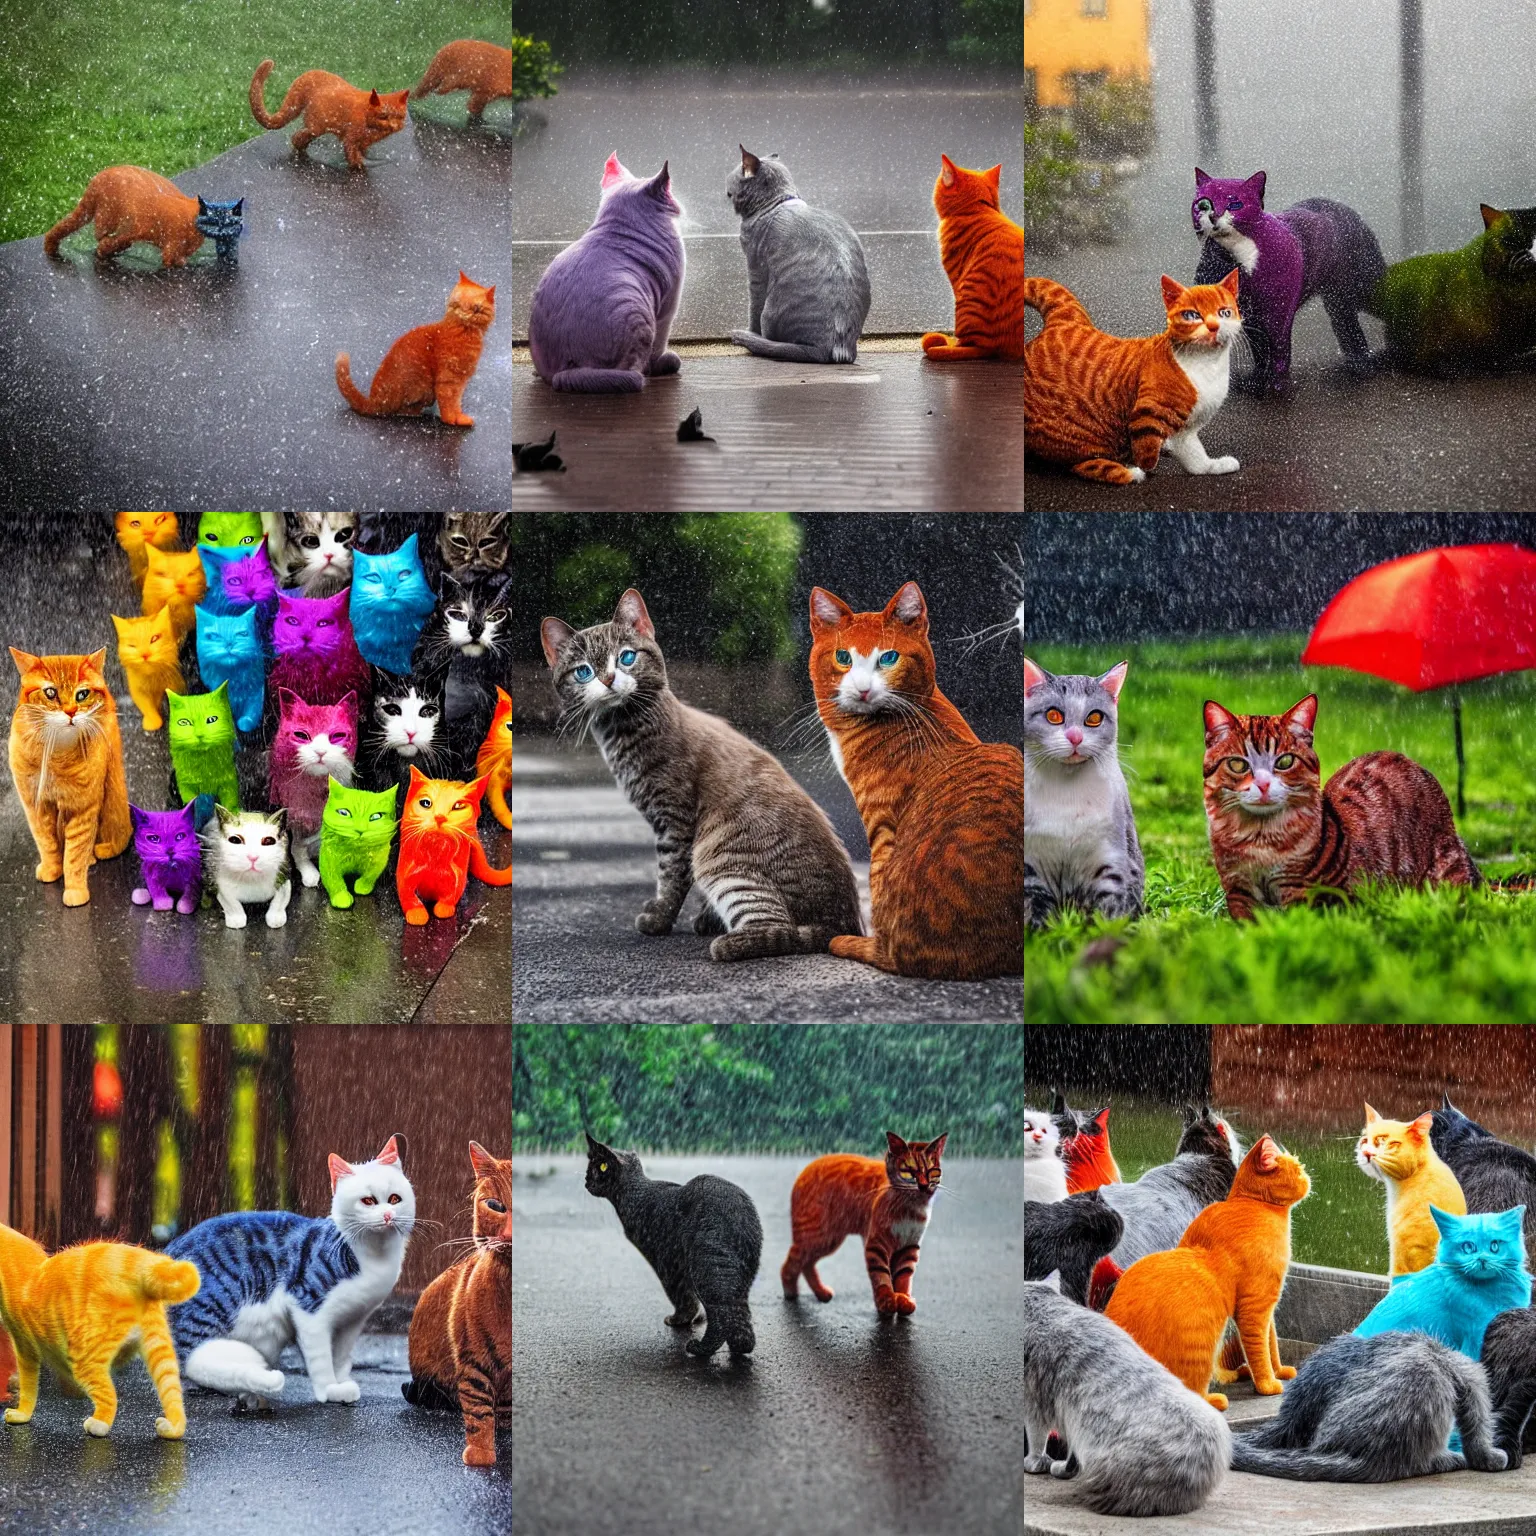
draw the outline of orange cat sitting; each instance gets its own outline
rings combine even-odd
[[[302,153],[313,140],[330,133],[340,140],[351,169],[366,170],[365,151],[372,145],[402,129],[407,119],[408,89],[382,95],[375,89],[364,91],[336,75],[317,69],[300,74],[290,85],[277,112],[268,114],[264,102],[264,84],[274,67],[274,60],[266,59],[256,69],[249,88],[250,107],[256,121],[266,129],[282,128],[303,114],[303,127],[292,137],[292,151]]]
[[[142,167],[125,165],[106,168],[92,177],[74,210],[47,231],[44,237],[44,254],[56,258],[61,241],[88,223],[94,222],[97,260],[108,260],[140,240],[158,246],[164,267],[180,266],[201,247],[206,236],[196,223],[200,210],[199,198],[185,194],[168,179]]]
[[[474,419],[461,410],[462,395],[479,362],[485,332],[495,318],[494,285],[487,288],[472,281],[461,271],[442,320],[414,328],[394,342],[376,373],[367,397],[358,390],[351,376],[349,354],[341,353],[335,362],[338,387],[353,410],[366,416],[418,415],[435,402],[444,424],[472,428]]]
[[[512,868],[493,869],[478,836],[477,826],[486,786],[484,777],[465,782],[425,778],[413,764],[400,822],[400,841],[396,872],[397,891],[406,923],[416,926],[427,924],[429,900],[432,914],[441,919],[452,918],[465,891],[470,872],[489,886],[510,886]]]
[[[179,532],[176,514],[164,512],[118,512],[115,518],[116,541],[128,556],[131,577],[137,590],[142,590],[147,568],[146,547],[151,546],[164,550],[176,550]]]
[[[410,93],[412,100],[430,94],[446,94],[469,89],[468,116],[477,120],[491,100],[512,95],[512,53],[510,49],[486,42],[471,40],[458,40],[444,45],[434,57],[421,79]]]
[[[1016,360],[1024,354],[1024,238],[1022,228],[1001,212],[999,201],[1000,164],[983,173],[965,169],[941,154],[943,168],[935,184],[934,203],[940,218],[939,239],[941,258],[954,294],[956,338],[937,331],[924,334],[920,341],[926,357],[940,362],[990,357]]]

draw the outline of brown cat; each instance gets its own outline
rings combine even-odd
[[[430,94],[444,94],[469,89],[468,116],[478,120],[490,100],[512,95],[512,54],[510,49],[482,41],[458,40],[444,45],[434,57],[421,79],[410,93],[412,100]]]
[[[201,247],[206,236],[196,223],[202,207],[198,198],[185,194],[166,178],[139,166],[125,165],[106,168],[92,177],[74,210],[52,227],[44,236],[44,251],[49,258],[56,258],[61,241],[94,220],[97,260],[108,260],[140,240],[159,246],[164,267],[180,266]]]
[[[408,89],[381,96],[377,89],[365,91],[324,70],[310,70],[295,78],[276,113],[268,114],[264,104],[264,85],[275,64],[268,58],[258,66],[250,83],[249,100],[254,119],[264,128],[277,129],[303,115],[303,127],[292,137],[293,152],[301,154],[314,139],[333,133],[342,143],[349,166],[356,170],[366,170],[365,151],[372,145],[400,130],[407,120]]]
[[[494,285],[487,288],[472,281],[461,271],[442,320],[414,328],[394,342],[374,377],[367,397],[353,384],[348,353],[337,355],[336,378],[340,391],[353,410],[367,416],[419,415],[435,401],[444,424],[469,428],[475,423],[461,408],[462,395],[479,362],[485,332],[495,318]]]

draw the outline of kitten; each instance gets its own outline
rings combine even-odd
[[[242,232],[243,198],[232,202],[206,202],[201,196],[189,197],[166,178],[141,167],[125,165],[106,168],[93,176],[76,207],[44,235],[44,252],[49,258],[57,258],[60,241],[94,220],[97,261],[107,261],[140,240],[159,247],[163,267],[180,267],[211,237],[216,243],[216,260],[232,264],[238,260],[238,241]]]
[[[205,580],[205,595],[198,606],[200,611],[221,615],[232,612],[232,605],[225,596],[223,579],[225,568],[232,563],[245,557],[248,551],[236,546],[207,545],[200,543],[194,547],[203,567]]]
[[[398,790],[394,787],[377,792],[354,788],[333,776],[327,782],[327,794],[321,822],[318,864],[318,875],[334,908],[343,909],[354,906],[354,895],[370,895],[387,870],[394,835],[398,822],[395,812]]]
[[[486,802],[498,822],[508,830],[512,829],[512,814],[509,802],[511,791],[513,723],[513,706],[511,696],[503,689],[497,688],[498,700],[496,712],[476,758],[475,775],[487,781]]]
[[[1526,1211],[1524,1233],[1528,1253],[1536,1253],[1536,1156],[1500,1140],[1454,1107],[1446,1092],[1440,1109],[1432,1113],[1431,1140],[1435,1151],[1453,1173],[1463,1193],[1468,1213],[1489,1213],[1523,1204]]]
[[[1023,1371],[1026,1473],[1077,1479],[1083,1502],[1098,1513],[1133,1516],[1181,1514],[1200,1508],[1221,1484],[1231,1455],[1231,1436],[1224,1419],[1109,1321],[1064,1299],[1049,1284],[1025,1283]],[[1063,1436],[1070,1456],[1053,1462],[1046,1447],[1053,1428]]]
[[[168,604],[155,614],[136,618],[111,617],[118,639],[118,657],[124,673],[131,699],[140,712],[143,728],[147,732],[158,731],[163,725],[167,690],[186,691],[186,684],[180,667],[178,637]]]
[[[366,149],[398,131],[406,124],[409,90],[382,95],[375,89],[363,91],[336,75],[317,69],[302,72],[290,85],[277,112],[268,114],[264,101],[264,84],[274,67],[273,59],[260,62],[249,85],[249,103],[254,118],[264,129],[280,129],[303,114],[303,124],[290,143],[294,154],[301,154],[314,139],[333,133],[341,142],[350,169],[366,170]]]
[[[659,1279],[674,1311],[664,1320],[669,1327],[691,1329],[703,1306],[705,1333],[685,1346],[688,1355],[708,1359],[726,1342],[733,1356],[749,1355],[756,1346],[748,1295],[760,1263],[762,1226],[752,1199],[737,1185],[713,1175],[699,1175],[684,1185],[647,1178],[636,1152],[612,1150],[587,1134],[588,1158],[585,1186],[590,1195],[612,1202],[628,1239],[644,1256]]]
[[[857,889],[847,855],[824,813],[772,756],[719,718],[682,702],[669,688],[665,660],[643,599],[632,587],[621,596],[611,622],[577,632],[559,618],[544,618],[540,636],[565,725],[577,722],[590,731],[611,773],[656,834],[657,889],[634,919],[640,933],[668,935],[696,882],[706,902],[693,931],[714,936],[709,953],[719,962],[783,954],[824,952],[832,936],[861,930]]]
[[[331,597],[348,585],[352,576],[353,548],[358,522],[356,513],[340,512],[263,514],[273,563],[283,585],[300,587],[304,596],[312,598]]]
[[[284,687],[278,691],[280,716],[269,759],[269,801],[285,809],[293,859],[305,887],[318,886],[321,876],[313,855],[318,845],[331,779],[350,786],[357,749],[357,699],[351,692],[334,704],[311,704]]]
[[[1028,1201],[1047,1203],[1065,1200],[1068,1196],[1065,1164],[1062,1157],[1060,1131],[1048,1113],[1026,1107],[1023,1116],[1024,1198]]]
[[[802,363],[851,363],[856,361],[858,340],[872,300],[862,244],[851,225],[837,213],[810,206],[799,197],[789,171],[772,156],[764,161],[741,147],[741,165],[727,178],[726,195],[741,220],[740,238],[748,269],[750,298],[748,328],[730,332],[731,341],[757,356]]]
[[[445,44],[432,59],[422,77],[410,92],[411,99],[466,90],[470,92],[467,111],[470,121],[479,121],[489,101],[512,96],[512,50],[488,42],[472,40],[457,40]]]
[[[1024,357],[1024,238],[1022,228],[1001,212],[999,194],[1000,164],[984,172],[963,169],[941,153],[942,168],[935,184],[933,201],[940,220],[938,234],[941,259],[954,294],[955,336],[928,331],[920,338],[925,356],[938,362],[993,357],[1016,360]]]
[[[1530,1423],[1531,1409],[1536,1403],[1536,1308],[1516,1307],[1499,1312],[1486,1327],[1480,1358],[1486,1372],[1495,1415],[1494,1442],[1507,1456],[1509,1469],[1521,1467],[1525,1442],[1536,1430]]]
[[[252,512],[204,512],[199,519],[197,543],[201,546],[225,549],[237,549],[243,554],[248,554],[262,539],[264,532],[261,513]]]
[[[235,758],[236,730],[228,683],[222,683],[212,692],[194,696],[167,691],[167,736],[172,764],[171,797],[186,805],[205,792],[229,810],[239,810],[241,802]]]
[[[266,655],[260,631],[258,610],[254,606],[237,613],[218,614],[201,605],[195,611],[199,678],[209,691],[225,685],[238,730],[249,733],[260,728],[265,702]]]
[[[274,661],[269,678],[268,705],[274,704],[285,687],[311,704],[334,704],[351,692],[365,706],[371,684],[371,673],[358,651],[348,612],[348,594],[345,589],[325,598],[305,598],[286,591],[280,592],[273,630]]]
[[[1310,694],[1279,716],[1237,716],[1214,701],[1205,702],[1204,798],[1211,846],[1231,917],[1244,921],[1261,905],[1284,907],[1307,898],[1315,886],[1345,891],[1364,878],[1412,886],[1440,883],[1479,885],[1482,877],[1456,830],[1447,796],[1433,775],[1399,752],[1372,752],[1350,760],[1320,789],[1319,760],[1312,741],[1318,698]]]
[[[1457,1215],[1466,1215],[1467,1204],[1454,1174],[1436,1154],[1431,1142],[1432,1116],[1427,1112],[1409,1123],[1382,1118],[1367,1102],[1365,1106],[1365,1126],[1356,1144],[1356,1162],[1363,1173],[1386,1184],[1386,1210],[1390,1249],[1390,1274],[1394,1277],[1420,1270],[1434,1261],[1440,1233],[1430,1214],[1432,1206]]]
[[[406,923],[416,927],[428,923],[428,901],[433,915],[443,920],[454,917],[471,873],[486,884],[501,887],[512,884],[512,867],[492,868],[476,831],[485,789],[483,778],[466,783],[425,778],[413,764],[400,825],[400,846],[396,869],[396,888]]]
[[[448,513],[437,541],[444,571],[462,583],[470,583],[505,571],[510,554],[510,531],[509,516],[505,511],[490,513]]]
[[[240,1211],[200,1222],[168,1244],[166,1254],[195,1264],[204,1281],[195,1301],[174,1311],[170,1325],[186,1377],[205,1388],[241,1398],[245,1407],[258,1406],[283,1392],[285,1380],[276,1363],[284,1347],[295,1343],[302,1354],[315,1402],[357,1403],[361,1392],[351,1376],[352,1353],[365,1323],[395,1287],[415,1222],[415,1194],[402,1166],[396,1138],[391,1136],[375,1159],[352,1166],[332,1152],[328,1160],[333,1193],[329,1217],[312,1219],[289,1211]]]
[[[207,584],[205,572],[197,550],[185,551],[163,550],[153,545],[145,545],[146,572],[141,591],[141,611],[145,616],[158,614],[162,608],[169,606],[178,641],[194,629],[194,608],[206,596]]]
[[[238,614],[255,609],[258,634],[264,651],[270,648],[272,626],[278,603],[278,585],[264,536],[253,550],[225,564],[220,573],[225,613]]]
[[[136,589],[142,589],[147,567],[146,547],[152,545],[163,550],[174,550],[178,547],[179,531],[176,515],[168,512],[120,512],[115,515],[115,533],[117,541],[129,558],[130,574]]]
[[[196,823],[197,806],[194,801],[177,810],[151,811],[129,805],[135,848],[141,864],[142,884],[131,890],[131,901],[136,905],[152,905],[155,911],[175,910],[186,916],[197,910],[202,892],[202,850]]]
[[[1128,791],[1118,759],[1118,704],[1129,662],[1121,662],[1100,677],[1050,674],[1025,656],[1025,875],[1029,925],[1043,928],[1058,912],[1069,907],[1113,918],[1139,916],[1144,909],[1145,868]]]
[[[417,654],[417,670],[431,677],[441,676],[444,708],[442,749],[457,771],[472,764],[496,711],[496,687],[510,683],[511,656],[510,609],[511,572],[500,575],[467,582],[448,574],[442,578],[440,604],[423,629]]]
[[[359,652],[370,665],[396,674],[410,673],[412,653],[425,622],[436,606],[436,596],[429,585],[418,552],[418,536],[413,532],[397,549],[384,555],[355,551],[349,614]]]
[[[1024,1280],[1039,1281],[1058,1273],[1062,1295],[1081,1305],[1086,1304],[1090,1279],[1097,1263],[1111,1251],[1122,1235],[1124,1223],[1120,1213],[1106,1203],[1100,1190],[1095,1189],[1054,1202],[1026,1201],[1024,1209]]]
[[[685,250],[677,227],[685,211],[672,194],[668,164],[650,181],[633,176],[612,154],[605,163],[598,215],[586,234],[557,254],[536,284],[532,297],[528,335],[535,372],[556,390],[599,393],[639,391],[646,377],[678,373],[682,359],[666,345],[684,282]]]
[[[285,927],[292,886],[288,872],[288,835],[285,810],[270,813],[233,811],[221,804],[215,804],[215,819],[204,828],[204,873],[211,871],[217,896],[228,928],[239,929],[248,926],[244,903],[265,904],[268,928]]]
[[[413,764],[432,776],[454,765],[447,751],[447,735],[443,720],[443,681],[440,674],[436,680],[394,676],[375,672],[371,716],[364,733],[359,763],[368,788],[378,789],[406,784]]]

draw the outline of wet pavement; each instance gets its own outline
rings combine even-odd
[[[764,1224],[763,1264],[750,1296],[758,1345],[749,1362],[732,1366],[724,1350],[706,1365],[691,1358],[663,1322],[667,1301],[650,1267],[624,1237],[610,1205],[585,1194],[582,1159],[531,1155],[514,1161],[514,1408],[516,1536],[758,1536],[804,1530],[839,1536],[1017,1535],[1023,1522],[1021,1391],[1022,1184],[1017,1162],[949,1159],[912,1288],[919,1307],[912,1319],[882,1322],[873,1310],[861,1252],[851,1241],[819,1267],[837,1297],[828,1304],[783,1301],[777,1271],[788,1246],[788,1190],[807,1158],[645,1158],[648,1175],[682,1181],[707,1171],[732,1179],[752,1195]]]

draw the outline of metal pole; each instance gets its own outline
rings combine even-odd
[[[1465,765],[1463,743],[1461,704],[1459,693],[1452,693],[1453,711],[1454,737],[1457,764],[1457,816],[1464,818],[1466,813],[1465,796]]]
[[[1194,28],[1195,108],[1198,150],[1202,163],[1210,165],[1220,160],[1220,127],[1216,88],[1216,52],[1214,0],[1192,0]]]
[[[1402,254],[1406,257],[1421,251],[1426,241],[1424,192],[1423,57],[1424,49],[1423,0],[1400,0],[1400,195]]]

